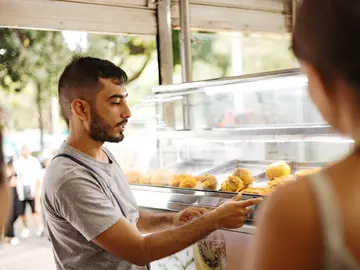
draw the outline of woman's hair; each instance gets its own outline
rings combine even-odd
[[[297,15],[293,34],[292,45],[293,51],[298,59],[313,65],[317,70],[323,81],[327,87],[331,88],[332,84],[335,79],[342,79],[358,90],[358,95],[360,98],[360,0],[302,0]]]
[[[0,187],[5,183],[4,174],[4,169],[5,165],[3,152],[2,147],[2,138],[1,129],[0,131]]]

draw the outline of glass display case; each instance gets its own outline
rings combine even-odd
[[[353,146],[353,140],[340,136],[325,123],[317,110],[307,96],[307,78],[297,70],[285,70],[283,71],[172,85],[153,87],[154,94],[146,99],[133,110],[134,119],[130,122],[125,142],[111,147],[127,175],[134,194],[140,207],[160,211],[178,211],[190,206],[213,208],[238,193],[243,192],[243,199],[260,196],[265,197],[279,186],[296,180],[296,176],[314,173],[349,152]],[[219,231],[220,236],[210,236],[217,241],[225,241],[226,267],[218,268],[203,268],[197,265],[195,269],[235,269],[238,261],[255,231],[254,215],[250,215],[246,225],[236,231]],[[191,252],[194,265],[197,257],[201,262],[201,243],[197,243]],[[231,246],[237,246],[237,253],[233,254]],[[233,237],[234,232],[239,237]]]

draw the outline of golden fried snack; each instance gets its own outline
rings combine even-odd
[[[218,185],[218,181],[216,177],[212,175],[208,174],[200,176],[197,176],[195,179],[200,183],[202,188],[206,190],[216,190]]]
[[[149,175],[145,175],[141,177],[139,181],[139,184],[151,184],[151,177]]]
[[[129,184],[137,184],[139,183],[141,178],[142,178],[142,174],[139,172],[133,171],[129,171],[131,172],[126,173],[126,177]]]
[[[240,192],[245,186],[244,182],[238,177],[233,176],[229,176],[227,180],[223,182],[221,186],[221,190],[227,192]]]
[[[182,180],[180,183],[179,187],[182,188],[195,188],[197,183],[198,182],[194,179],[196,178],[189,178]]]
[[[153,170],[150,175],[150,181],[152,185],[156,185],[163,186],[168,185],[169,181],[174,178],[174,173],[171,172],[171,171],[164,169],[156,169],[158,170]]]
[[[301,177],[311,175],[319,172],[323,169],[321,168],[314,168],[310,169],[306,169],[297,171],[295,174],[296,177]]]
[[[162,186],[167,185],[170,179],[173,179],[174,174],[170,171],[163,169],[153,169],[155,170],[150,170],[147,174],[140,178],[139,184],[146,184],[157,185]]]
[[[270,181],[266,184],[270,187],[276,187],[293,181],[294,179],[294,177],[291,173],[290,175],[283,177],[277,177],[272,181]]]
[[[187,174],[178,174],[180,175],[175,175],[174,178],[173,183],[179,183],[178,187],[183,188],[195,188],[196,184],[197,184],[197,180],[191,175]]]
[[[245,194],[245,193],[249,194],[262,195],[267,195],[272,191],[275,189],[271,187],[262,187],[256,188],[250,187],[248,188],[247,188],[241,191]]]
[[[290,167],[286,162],[283,161],[279,161],[269,165],[266,169],[266,174],[267,178],[271,181],[277,178],[288,176],[291,172],[291,168]]]
[[[254,179],[251,172],[247,169],[243,168],[238,168],[233,172],[232,176],[238,177],[244,182],[245,186],[248,186],[252,184],[254,180]]]
[[[178,176],[180,175],[174,175],[173,179],[170,181],[169,185],[175,187],[179,187],[181,181],[182,179]]]

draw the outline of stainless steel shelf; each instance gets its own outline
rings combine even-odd
[[[237,193],[232,193],[224,192],[201,190],[177,188],[142,185],[131,185],[131,189],[137,200],[139,206],[143,207],[166,210],[173,211],[179,211],[184,209],[187,207],[192,206],[208,208],[215,208],[225,201],[234,197]],[[259,197],[259,195],[249,195],[245,194],[242,199],[246,200],[252,198]]]
[[[339,136],[329,125],[323,124],[317,124],[315,125],[283,125],[261,126],[257,126],[238,128],[206,129],[208,130],[158,130],[157,135],[158,139],[193,139],[216,140],[226,139],[227,140],[238,140],[244,137],[247,139],[255,139],[249,136],[268,136],[267,140],[271,136],[278,138],[284,138],[288,137],[293,140],[295,135],[301,138],[310,137],[335,137],[345,139]]]
[[[142,185],[131,185],[132,191],[140,208],[158,211],[168,211],[177,212],[191,206],[196,207],[200,207],[210,209],[214,209],[226,200],[230,199],[236,195],[236,193],[232,193],[212,191],[206,191],[190,189],[185,189],[165,187],[161,187]],[[253,225],[253,215],[251,215],[247,225],[235,230],[231,230],[237,232],[253,234],[255,230],[255,226]],[[242,198],[244,200],[251,199],[249,198],[264,197],[259,195],[250,195],[244,194]]]

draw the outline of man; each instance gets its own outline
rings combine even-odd
[[[37,158],[31,155],[27,145],[23,145],[21,148],[21,154],[19,158],[14,161],[13,165],[17,175],[17,181],[16,185],[19,201],[19,214],[23,223],[24,228],[23,229],[21,235],[24,238],[28,238],[30,234],[30,231],[28,227],[28,223],[26,215],[26,205],[30,205],[35,224],[38,230],[37,234],[39,235],[41,228],[39,228],[39,217],[35,207],[35,198],[40,175],[41,171],[41,165]]]
[[[49,166],[43,182],[42,197],[42,206],[49,235],[53,245],[57,269],[110,269],[146,269],[145,265],[175,253],[191,245],[219,228],[236,228],[242,226],[251,210],[246,207],[259,203],[259,199],[239,202],[240,196],[208,213],[201,209],[190,208],[175,214],[155,214],[138,210],[134,197],[122,171],[109,151],[102,147],[104,142],[119,142],[123,140],[127,120],[131,115],[126,99],[128,95],[125,85],[128,77],[123,70],[108,61],[87,57],[76,57],[65,69],[59,80],[59,94],[62,112],[69,121],[70,135],[60,148],[60,153],[69,155],[55,158]]]

